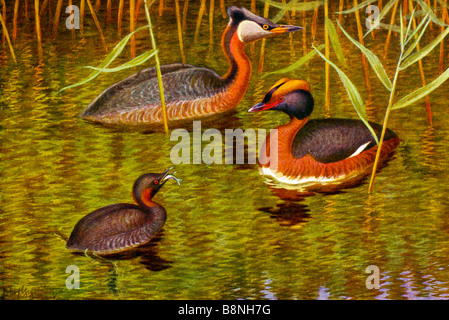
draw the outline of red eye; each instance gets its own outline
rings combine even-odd
[[[159,183],[159,180],[155,179],[157,180],[153,180],[155,181],[152,183],[157,184]]]
[[[284,97],[281,97],[278,101],[278,103],[280,103],[284,101]]]

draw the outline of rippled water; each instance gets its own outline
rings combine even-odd
[[[0,146],[1,150],[0,229],[0,290],[3,298],[64,299],[318,299],[428,299],[449,297],[449,211],[447,98],[449,90],[447,83],[430,95],[434,124],[427,123],[423,100],[410,108],[393,112],[389,125],[403,140],[390,164],[377,175],[374,194],[367,194],[367,182],[338,193],[303,196],[294,191],[272,187],[260,176],[256,165],[183,164],[175,166],[182,184],[167,183],[155,198],[169,211],[165,226],[150,246],[109,263],[70,253],[65,248],[64,240],[81,217],[102,206],[122,202],[132,202],[131,187],[137,177],[144,172],[159,172],[171,166],[170,150],[176,143],[162,132],[144,129],[107,127],[86,122],[76,117],[94,97],[108,86],[139,69],[99,77],[89,84],[58,94],[60,88],[78,81],[88,73],[82,66],[97,65],[106,56],[93,23],[88,19],[84,37],[61,28],[57,38],[45,41],[43,47],[44,57],[39,59],[34,38],[22,29],[16,46],[17,66],[12,63],[6,50],[0,50]],[[285,115],[274,113],[248,114],[246,110],[261,99],[265,90],[282,76],[307,79],[312,85],[316,106],[313,117],[357,117],[336,74],[332,72],[332,108],[327,113],[324,109],[324,66],[319,57],[291,74],[261,78],[257,71],[261,42],[247,49],[255,71],[246,96],[233,113],[202,124],[202,129],[250,128],[270,129],[289,120]],[[220,33],[228,21],[216,13],[214,44],[209,43],[207,18],[203,20],[199,43],[193,42],[196,14],[193,6],[185,37],[187,63],[210,67],[222,74],[228,69],[220,48]],[[350,76],[360,89],[365,100],[372,100],[367,111],[371,121],[382,122],[388,96],[381,84],[371,73],[372,94],[370,99],[365,91],[359,53],[356,48],[346,42],[345,53],[351,63]],[[302,35],[298,32],[290,43],[289,36],[267,39],[265,49],[264,71],[272,71],[286,66],[303,56]],[[179,62],[180,58],[173,11],[168,11],[154,20],[162,63]],[[417,67],[399,79],[398,96],[403,96],[421,84]],[[80,271],[80,289],[66,289],[66,267],[76,265]],[[371,265],[378,266],[380,273],[380,289],[367,289],[365,282],[369,274],[364,271]],[[439,68],[436,51],[424,63],[429,80],[436,77]],[[386,32],[378,31],[375,40],[367,36],[367,45],[376,52],[382,52]],[[393,39],[386,65],[390,74],[395,66],[397,39]],[[118,39],[114,23],[104,28],[106,41],[112,46]],[[137,52],[149,49],[148,35],[142,32],[137,39]],[[120,62],[131,59],[128,48]],[[356,35],[351,22],[347,22],[348,31]],[[310,27],[307,31],[307,51],[310,40]],[[293,22],[302,25],[302,17]]]

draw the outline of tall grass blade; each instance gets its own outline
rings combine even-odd
[[[419,0],[415,0],[421,7],[425,12],[429,14],[429,18],[430,18],[432,22],[440,26],[449,26],[446,24],[438,18],[432,10],[426,3],[425,1]]]
[[[330,19],[326,17],[325,19],[325,23],[328,33],[331,44],[338,59],[346,68],[347,66],[347,62],[342,49],[338,34],[336,29],[334,25]]]
[[[385,4],[379,14],[379,16],[375,21],[374,23],[369,30],[365,33],[364,37],[365,37],[369,34],[375,29],[380,26],[381,21],[390,10],[390,9],[394,7],[399,0],[391,0],[386,4]]]
[[[428,17],[429,13],[428,12],[424,18],[423,18],[419,24],[413,31],[410,35],[410,32],[411,26],[415,18],[415,15],[411,15],[408,28],[407,28],[405,45],[407,45],[410,40],[415,37],[416,40],[415,34],[416,35],[424,26],[424,31],[427,27],[428,22],[430,22],[429,15]],[[422,33],[424,32],[423,30]]]
[[[4,34],[6,37],[9,49],[14,62],[17,63],[14,51],[9,35],[6,25],[4,21],[1,12],[0,15],[0,22],[2,26]]]
[[[370,125],[368,121],[366,111],[360,94],[355,86],[345,73],[340,69],[333,63],[328,59],[319,51],[317,49],[314,45],[312,45],[316,52],[327,62],[335,69],[339,76],[342,82],[353,105],[355,110],[361,119],[370,131],[377,144],[379,143],[378,137],[373,129]]]
[[[404,108],[414,103],[424,97],[428,95],[436,89],[446,81],[449,77],[449,68],[438,77],[430,83],[425,86],[420,88],[404,97],[392,105],[391,109],[394,110]]]
[[[158,53],[158,50],[152,50],[148,51],[121,65],[117,67],[111,68],[101,68],[89,66],[85,66],[84,68],[87,68],[95,70],[106,73],[109,73],[122,71],[126,69],[138,66],[144,63],[154,56],[154,55]]]
[[[287,11],[306,11],[313,10],[318,7],[324,4],[326,0],[317,1],[305,2],[297,3],[297,1],[292,1],[289,3],[285,4],[274,1],[268,0],[259,0],[276,8],[281,9]]]
[[[83,80],[75,84],[65,87],[58,91],[58,93],[63,91],[67,89],[73,88],[84,84],[92,80],[102,72],[98,69],[104,69],[110,65],[121,53],[126,46],[131,36],[140,31],[144,29],[148,29],[150,26],[146,25],[136,29],[135,31],[129,34],[120,41],[114,48],[99,65],[96,69],[92,72]]]
[[[414,53],[408,57],[401,63],[400,70],[403,70],[407,68],[411,65],[415,63],[425,57],[428,53],[432,51],[434,47],[438,45],[441,41],[449,32],[449,27],[448,27],[441,33],[430,43],[426,46],[420,50]]]
[[[356,6],[353,7],[347,10],[335,12],[337,14],[346,14],[353,13],[365,7],[374,2],[379,1],[377,0],[367,0],[362,2]]]
[[[353,44],[359,48],[366,57],[377,76],[387,90],[392,91],[392,84],[382,64],[379,59],[375,54],[349,35],[347,31],[337,22],[340,28],[346,36]]]
[[[317,55],[316,51],[311,51],[305,55],[295,62],[289,66],[288,67],[273,71],[269,72],[263,74],[262,77],[263,78],[269,75],[276,74],[277,74],[289,73],[299,68],[310,60]],[[315,49],[321,51],[325,48],[325,44],[321,44]]]
[[[416,37],[414,41],[405,52],[403,55],[402,59],[405,60],[413,51],[417,46],[420,40],[424,34],[427,28],[431,21],[430,19],[427,19],[427,23],[425,25],[423,29],[422,27],[422,32]],[[418,27],[419,29],[419,26]]]

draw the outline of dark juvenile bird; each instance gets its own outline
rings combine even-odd
[[[270,110],[282,111],[291,117],[290,123],[277,127],[277,154],[272,155],[274,141],[270,134],[266,140],[260,165],[261,173],[283,183],[292,184],[306,184],[317,183],[322,184],[343,182],[365,173],[367,168],[372,168],[377,150],[377,144],[368,128],[361,120],[332,118],[308,120],[314,108],[314,101],[310,91],[310,84],[306,81],[283,78],[270,88],[266,94],[263,101],[250,108],[250,112]],[[387,129],[381,151],[381,160],[386,159],[401,142],[398,137],[391,129]],[[381,125],[374,123],[369,123],[378,137],[382,129]]]
[[[178,120],[201,117],[223,112],[232,109],[238,105],[247,90],[251,75],[251,63],[244,51],[244,47],[247,43],[268,37],[302,29],[301,27],[286,25],[278,25],[265,18],[255,15],[246,9],[233,6],[228,8],[229,22],[222,35],[222,48],[229,62],[228,72],[221,77],[213,70],[186,64],[176,63],[161,66],[163,84],[166,103],[167,115],[169,120]],[[160,100],[158,82],[155,68],[150,68],[139,72],[109,87],[93,100],[81,114],[82,118],[96,122],[120,124],[159,123],[163,121],[162,109]]]
[[[148,243],[161,228],[165,223],[167,216],[166,211],[163,207],[152,200],[152,199],[159,190],[168,180],[173,179],[179,183],[180,180],[173,175],[175,173],[169,174],[169,169],[160,174],[148,173],[141,176],[135,181],[133,188],[133,196],[136,204],[123,203],[110,205],[96,210],[83,217],[75,226],[66,244],[67,249],[78,251],[89,251],[99,255],[106,255],[125,251],[139,246]]]

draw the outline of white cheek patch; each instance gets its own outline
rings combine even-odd
[[[237,34],[239,38],[239,40],[245,43],[250,42],[270,36],[272,33],[263,29],[260,25],[252,21],[244,20],[239,25],[239,26],[237,30]]]

